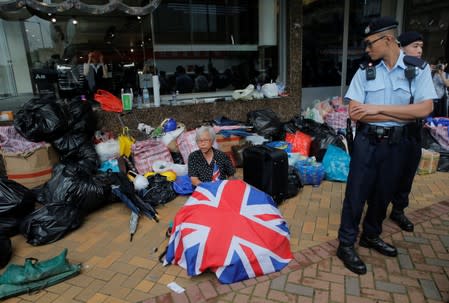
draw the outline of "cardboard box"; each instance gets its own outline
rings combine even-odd
[[[418,168],[417,172],[419,175],[435,173],[437,169],[440,156],[441,155],[437,152],[430,150],[422,149],[422,154]]]
[[[243,144],[245,141],[245,139],[241,137],[233,135],[229,137],[224,137],[223,135],[217,134],[216,137],[216,141],[220,150],[226,153],[232,151],[231,147],[237,145]]]
[[[8,178],[17,182],[29,188],[33,188],[43,184],[51,178],[53,166],[58,162],[59,158],[52,146],[48,144],[44,147],[39,148],[32,152],[24,153],[11,153],[0,150],[1,160],[3,165],[2,169],[4,174],[6,174]]]

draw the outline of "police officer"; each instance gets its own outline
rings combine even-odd
[[[389,217],[403,230],[411,233],[414,229],[414,225],[405,215],[404,210],[409,204],[409,198],[415,174],[418,167],[421,156],[421,143],[420,132],[421,124],[418,122],[408,124],[408,131],[406,141],[403,147],[404,166],[402,170],[402,176],[400,177],[398,186],[393,198],[392,203],[393,207]],[[421,58],[423,51],[423,38],[421,34],[415,31],[409,31],[401,34],[398,38],[401,48],[405,55]]]
[[[357,121],[357,130],[352,151],[350,168],[342,210],[337,255],[348,269],[358,274],[366,274],[366,264],[358,256],[354,246],[359,230],[359,226],[365,202],[368,201],[368,207],[363,223],[363,231],[358,245],[374,249],[385,256],[397,256],[397,248],[381,240],[382,223],[385,218],[388,204],[391,200],[402,168],[403,158],[401,145],[407,137],[405,124],[426,116],[432,111],[434,92],[429,66],[416,64],[411,74],[396,40],[396,29],[398,24],[392,17],[381,17],[373,20],[366,28],[364,41],[366,52],[373,62],[362,67],[354,75],[345,98],[349,103],[349,114],[352,120]]]

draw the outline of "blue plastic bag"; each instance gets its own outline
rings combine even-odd
[[[191,182],[190,178],[187,174],[182,176],[177,176],[176,180],[172,183],[173,190],[178,194],[181,195],[189,195],[194,192],[194,187]]]
[[[273,141],[265,143],[265,145],[278,149],[280,149],[286,151],[287,153],[291,153],[292,151],[292,145],[290,142],[282,141]]]
[[[107,160],[101,163],[99,170],[103,172],[108,172],[108,170],[111,170],[113,172],[120,172],[118,161],[117,159],[109,159],[111,160]]]
[[[334,145],[328,145],[328,147],[323,158],[322,163],[325,170],[325,178],[328,180],[346,182],[348,177],[349,171],[350,156],[342,149]]]

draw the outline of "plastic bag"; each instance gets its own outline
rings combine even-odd
[[[26,238],[28,243],[32,245],[41,245],[54,242],[62,238],[69,232],[78,228],[82,222],[82,217],[76,206],[69,203],[56,203],[54,204],[46,205],[36,210],[23,219],[20,225],[20,233]]]
[[[91,141],[86,134],[74,131],[70,131],[57,139],[52,141],[51,144],[60,155],[66,155],[72,153],[77,152],[81,146]]]
[[[311,136],[299,131],[298,131],[293,134],[291,133],[286,133],[285,140],[286,141],[292,144],[291,152],[296,152],[301,154],[305,156],[309,156],[311,143],[312,142],[312,138]]]
[[[20,184],[12,180],[5,178],[0,178],[0,216],[7,216],[22,217],[34,210],[35,204],[35,197],[32,191]]]
[[[53,176],[38,193],[38,200],[41,204],[48,205],[66,203],[74,207],[78,210],[80,215],[85,215],[108,204],[110,200],[111,190],[110,185],[110,181],[107,175],[100,173],[96,175],[90,175],[80,171],[76,165],[64,165],[60,164],[55,166]]]
[[[153,207],[161,204],[165,204],[171,201],[176,198],[176,194],[172,187],[172,183],[167,180],[167,178],[159,174],[155,174],[147,178],[149,183],[147,188],[139,192],[139,194],[145,202],[151,204]]]
[[[31,141],[36,142],[45,141],[50,142],[60,137],[68,131],[72,122],[72,117],[67,106],[60,100],[57,100],[53,98],[44,98],[40,99],[32,99],[23,105],[20,110],[16,113],[14,121],[14,126],[21,135]]]
[[[265,143],[265,145],[278,149],[280,149],[286,151],[287,153],[292,152],[292,145],[290,142],[282,141],[273,141]]]
[[[262,109],[248,112],[247,117],[248,123],[254,127],[254,131],[258,134],[263,136],[267,138],[271,138],[272,140],[276,140],[280,135],[282,129],[281,128],[282,125],[280,119],[274,111],[270,109]]]
[[[7,265],[9,262],[11,258],[12,254],[12,247],[11,240],[3,235],[0,235],[0,269]]]
[[[101,162],[103,162],[110,159],[118,158],[120,155],[120,146],[118,140],[114,139],[111,139],[104,142],[101,142],[95,145],[95,149]]]
[[[328,147],[323,159],[322,163],[326,173],[325,178],[328,180],[346,182],[348,177],[349,171],[350,156],[343,150],[331,144]]]
[[[262,86],[261,91],[266,98],[273,98],[278,96],[278,88],[276,84],[277,83],[267,83]]]
[[[120,99],[118,98],[108,91],[99,89],[95,94],[94,96],[94,100],[100,103],[100,105],[101,109],[105,111],[116,112],[123,112],[123,105]]]
[[[18,234],[19,232],[19,225],[23,218],[21,216],[21,218],[10,216],[0,216],[0,235],[6,236],[8,237],[12,237]],[[33,211],[32,209],[30,212]]]
[[[177,176],[177,179],[172,184],[173,189],[177,194],[182,195],[190,195],[194,190],[194,186],[192,185],[190,177],[188,175],[184,175],[182,176]]]
[[[300,161],[296,162],[294,167],[299,173],[302,184],[307,185],[312,185],[316,186],[320,185],[325,175],[325,171],[323,165],[320,163],[316,162],[310,158],[304,161]]]
[[[95,174],[101,162],[99,160],[98,155],[93,144],[91,143],[86,143],[81,145],[78,150],[75,150],[67,154],[61,156],[60,163],[72,165],[75,164],[78,170],[83,172],[87,174]]]

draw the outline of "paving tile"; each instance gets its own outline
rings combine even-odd
[[[435,281],[429,280],[420,279],[420,281],[422,288],[424,292],[424,296],[427,298],[437,300],[441,300],[441,297],[437,287],[436,286],[434,282]]]

